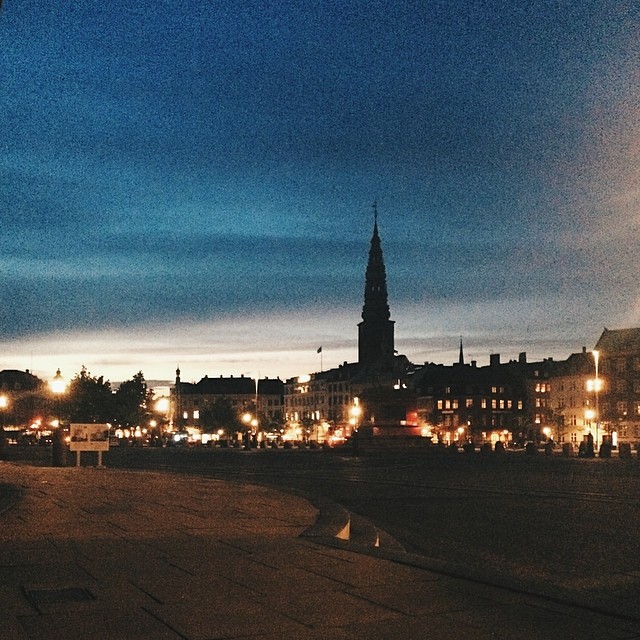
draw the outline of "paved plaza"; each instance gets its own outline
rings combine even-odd
[[[109,639],[208,640],[228,638],[291,639],[432,639],[623,639],[640,638],[640,623],[602,616],[585,610],[421,568],[398,552],[370,549],[336,538],[344,524],[331,510],[317,507],[304,497],[248,484],[166,473],[89,468],[50,468],[0,462],[0,567],[0,640]]]

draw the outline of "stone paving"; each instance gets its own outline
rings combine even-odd
[[[317,508],[302,497],[256,486],[167,473],[119,471],[110,469],[29,467],[0,462],[0,640],[112,639],[205,640],[239,638],[320,640],[389,639],[472,640],[489,638],[520,639],[640,639],[640,623],[598,615],[585,610],[446,575],[385,557],[383,551],[359,549],[355,544],[330,539]],[[19,488],[19,496],[1,490],[4,485]]]

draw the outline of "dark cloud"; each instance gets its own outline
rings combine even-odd
[[[640,56],[638,3],[587,0],[552,3],[384,0],[348,2],[148,2],[52,4],[9,3],[0,17],[0,103],[1,317],[4,336],[25,337],[50,331],[138,326],[160,321],[173,322],[298,311],[318,322],[318,308],[352,308],[357,323],[372,220],[370,203],[377,198],[392,308],[438,312],[453,303],[481,307],[484,324],[496,326],[490,315],[502,302],[547,309],[546,325],[564,326],[566,316],[586,319],[572,328],[581,335],[595,325],[638,321],[635,258],[622,241],[637,232],[637,66]],[[609,301],[612,282],[620,293]]]

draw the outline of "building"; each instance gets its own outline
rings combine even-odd
[[[515,437],[526,438],[531,424],[527,412],[529,388],[525,353],[518,360],[501,365],[499,353],[491,355],[489,367],[478,367],[475,361],[465,365],[461,345],[460,360],[450,366],[427,363],[416,371],[413,382],[416,390],[418,422],[425,434],[446,444],[463,444],[468,441],[511,441]]]
[[[565,361],[555,361],[551,358],[538,362],[528,362],[525,352],[520,353],[518,359],[501,363],[499,354],[491,354],[489,366],[479,367],[474,360],[468,365],[464,363],[462,348],[459,362],[449,366],[427,363],[416,371],[414,382],[416,389],[419,425],[436,439],[448,444],[470,440],[482,442],[511,441],[522,444],[526,442],[563,441],[581,442],[590,427],[589,400],[587,374],[593,371],[591,356],[584,348],[582,354],[574,354]]]
[[[592,353],[583,348],[582,352],[572,354],[564,361],[556,363],[550,383],[549,399],[552,412],[552,421],[550,425],[554,439],[561,443],[570,443],[577,447],[590,434],[595,434],[595,405],[591,382],[594,377],[594,359]]]
[[[181,370],[177,368],[175,385],[171,390],[171,412],[174,429],[181,430],[190,428],[203,431],[210,427],[209,423],[216,420],[211,416],[215,408],[220,415],[222,405],[230,410],[226,422],[240,421],[244,417],[248,427],[266,430],[280,427],[282,423],[284,386],[282,380],[265,378],[257,380],[244,376],[211,378],[206,376],[196,383],[188,383],[181,381]]]
[[[611,441],[614,446],[619,442],[640,443],[640,328],[612,330],[605,328],[596,345],[594,352],[598,354],[598,371],[593,370],[593,398],[599,437]]]

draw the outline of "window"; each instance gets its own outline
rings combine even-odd
[[[499,404],[499,408],[501,409],[505,409],[505,401],[502,399],[500,399]]]
[[[199,410],[194,410],[193,413],[193,418],[194,420],[198,420],[200,416],[199,414],[200,414]]]
[[[626,416],[627,414],[627,402],[625,401],[620,401],[616,403],[616,409],[618,416]]]
[[[523,408],[523,402],[522,400],[518,400],[517,403],[517,408],[518,410],[522,410]]]
[[[465,407],[468,408],[472,408],[473,404],[473,399],[471,398],[466,398],[465,403]]]
[[[492,399],[491,409],[497,409],[497,401],[496,399]]]
[[[486,409],[487,407],[487,399],[483,398],[482,400],[481,398],[481,407],[482,409]]]
[[[491,393],[496,394],[498,389],[497,388],[496,386],[492,386],[491,391]]]
[[[438,410],[442,410],[443,408],[443,402],[442,400],[438,400],[437,403],[437,408]]]

